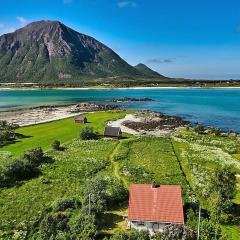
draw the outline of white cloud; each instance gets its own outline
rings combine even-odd
[[[21,25],[25,25],[27,23],[27,19],[23,18],[25,17],[17,16],[16,18]]]
[[[147,62],[148,64],[152,64],[167,63],[173,63],[175,59],[173,58],[160,59],[158,58],[151,58],[153,59],[148,59]]]
[[[16,31],[14,30],[16,29],[10,26],[6,26],[8,25],[2,24],[0,22],[0,35],[2,35],[8,33]]]
[[[118,7],[121,8],[130,7],[134,8],[137,7],[137,3],[133,1],[119,1],[117,4]]]

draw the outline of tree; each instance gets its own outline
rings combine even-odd
[[[15,140],[16,136],[15,131],[19,126],[14,124],[10,124],[6,121],[0,121],[0,145],[3,145],[8,142],[11,141]]]
[[[97,231],[95,223],[95,219],[93,215],[90,216],[85,214],[81,214],[83,215],[80,215],[75,224],[72,228],[71,231],[71,239],[76,240],[91,240],[95,239],[95,238]]]
[[[107,191],[108,198],[107,200],[109,204],[114,204],[125,201],[128,197],[128,192],[124,186],[123,182],[120,180],[116,178],[109,178],[111,179],[107,179],[108,183],[108,187],[106,191]]]
[[[80,133],[80,139],[85,140],[97,139],[97,135],[94,131],[93,127],[89,126],[87,126],[83,128]]]
[[[209,187],[208,198],[209,207],[211,214],[212,220],[216,222],[220,221],[222,211],[224,211],[228,210],[231,206],[231,201],[234,197],[236,193],[236,183],[237,185],[236,177],[235,173],[232,171],[230,167],[224,166],[226,167],[216,169],[214,173],[214,175]]]
[[[53,150],[56,150],[57,151],[61,150],[60,141],[56,140],[54,140],[54,143],[53,141],[52,146]]]
[[[103,212],[106,208],[106,204],[108,196],[107,197],[107,193],[108,181],[107,180],[101,177],[95,177],[87,182],[86,186],[84,187],[82,191],[83,201],[83,205],[86,209],[86,211],[88,211],[89,203],[89,199],[90,201],[90,205],[91,213],[99,214]]]
[[[236,177],[236,173],[232,171],[230,167],[228,166],[224,166],[224,167],[216,169],[215,172],[215,174],[212,186],[216,191],[220,192],[224,200],[231,199],[235,196],[236,192],[236,186],[237,182]]]

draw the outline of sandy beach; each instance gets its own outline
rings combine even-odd
[[[33,108],[23,109],[12,111],[0,112],[0,120],[6,120],[7,122],[16,124],[20,126],[27,126],[29,125],[43,123],[75,116],[80,115],[87,112],[102,111],[108,110],[112,110],[118,107],[114,105],[99,105],[91,103],[81,103],[79,104],[60,106],[42,106]]]
[[[20,126],[24,126],[41,123],[57,120],[75,116],[83,113],[80,112],[72,113],[71,110],[75,109],[76,104],[71,106],[67,106],[51,107],[47,107],[28,109],[20,110],[9,112],[0,112],[0,119],[8,121],[10,123],[18,124]]]

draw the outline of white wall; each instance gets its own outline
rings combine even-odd
[[[140,231],[143,230],[148,230],[152,236],[154,233],[163,231],[164,226],[166,225],[165,223],[155,222],[141,222],[133,221],[129,221],[128,223],[128,227],[131,228],[132,228],[136,229]]]

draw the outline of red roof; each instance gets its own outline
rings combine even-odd
[[[128,215],[128,219],[132,221],[149,221],[158,222],[177,223],[184,224],[184,219],[182,198],[181,187],[177,185],[162,185],[159,187],[152,188],[152,184],[132,184],[130,187],[129,204]]]

